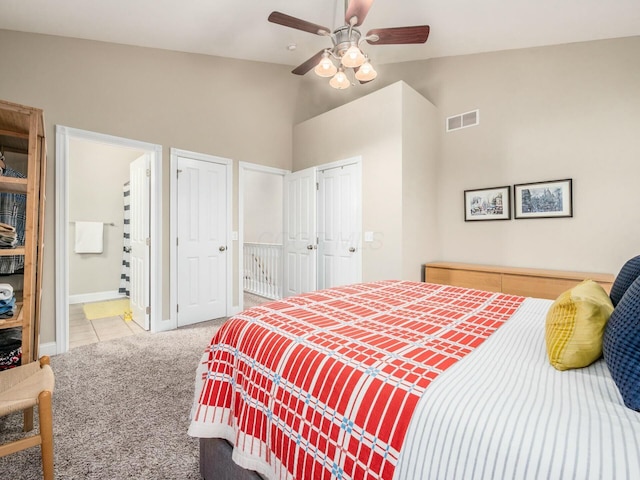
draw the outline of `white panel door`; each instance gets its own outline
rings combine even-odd
[[[146,330],[150,328],[149,313],[148,308],[150,304],[149,290],[150,278],[149,266],[150,258],[149,236],[150,226],[149,212],[150,208],[150,160],[148,154],[144,154],[130,164],[130,245],[131,249],[130,258],[130,303],[133,319],[136,323]]]
[[[226,316],[228,252],[227,243],[227,203],[226,165],[178,156],[177,207],[178,242],[177,249],[177,272],[178,326],[182,326]]]
[[[316,290],[316,262],[317,256],[316,219],[316,168],[310,168],[293,173],[285,175],[284,190],[284,253],[284,297]]]
[[[318,175],[319,190],[318,195],[318,289],[326,288],[362,282],[361,261],[361,209],[360,168],[359,164],[351,164],[320,171]]]

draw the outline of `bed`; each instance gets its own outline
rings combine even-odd
[[[544,334],[545,316],[553,301],[429,283],[385,281],[328,289],[257,306],[229,319],[215,334],[198,367],[189,434],[201,439],[201,473],[205,479],[292,479],[545,478],[640,478],[640,413],[626,407],[603,359],[585,368],[558,372],[547,361]]]

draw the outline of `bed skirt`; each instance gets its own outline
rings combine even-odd
[[[253,471],[244,469],[237,465],[232,459],[232,446],[226,440],[217,438],[200,438],[200,474],[204,480],[264,480],[261,476]]]

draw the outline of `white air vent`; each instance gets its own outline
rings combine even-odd
[[[472,111],[453,116],[448,117],[446,120],[446,131],[448,132],[456,130],[463,128],[474,126],[479,124],[479,110]]]

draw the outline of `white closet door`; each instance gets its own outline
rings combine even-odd
[[[319,187],[318,196],[318,289],[326,288],[362,282],[361,257],[361,203],[360,170],[359,164],[350,164],[319,171],[318,180]]]
[[[316,167],[285,175],[284,189],[284,218],[285,222],[284,243],[284,297],[315,290],[316,286],[317,241],[316,230]]]

